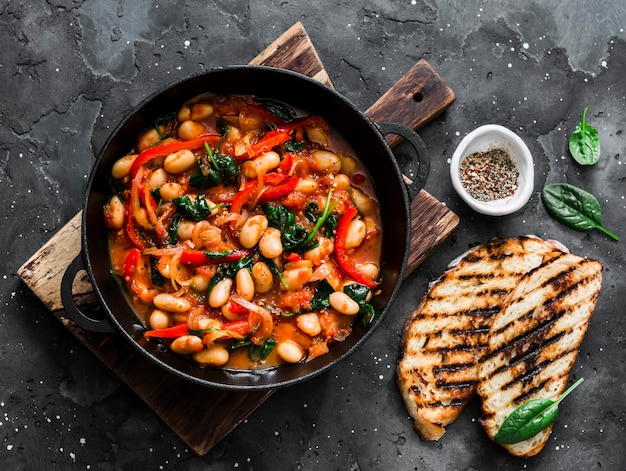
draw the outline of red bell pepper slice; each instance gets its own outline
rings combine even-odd
[[[215,257],[210,256],[210,252],[208,252],[197,250],[184,250],[181,255],[180,263],[190,265],[198,266],[212,264],[231,263],[235,262],[248,255],[249,255],[250,251],[242,250],[234,250],[227,254]]]
[[[125,227],[126,233],[130,240],[137,248],[142,249],[147,248],[148,244],[139,233],[134,221],[132,213],[132,203],[131,198],[127,198],[125,206],[126,210],[126,223]]]
[[[272,173],[267,173],[263,175],[263,183],[268,185],[275,186],[285,181],[288,177],[287,173],[279,172],[270,172]]]
[[[292,154],[289,152],[285,154],[283,158],[280,162],[277,168],[286,174],[287,174],[291,168],[293,163],[293,158]]]
[[[187,324],[179,324],[168,328],[151,330],[144,332],[144,338],[177,338],[189,334],[189,330]]]
[[[250,324],[248,319],[240,319],[242,320],[237,320],[225,323],[221,327],[221,331],[227,331],[242,337],[242,338],[250,334],[253,330]]]
[[[244,186],[234,197],[230,208],[230,212],[236,213],[240,213],[242,208],[245,203],[247,203],[250,197],[257,186],[257,180],[255,179],[247,182]]]
[[[268,189],[262,193],[259,197],[259,201],[261,203],[275,200],[290,193],[294,191],[298,183],[299,177],[294,175],[289,177],[285,182],[281,184]]]
[[[316,115],[299,118],[275,128],[275,132],[281,132],[290,133],[295,130],[300,128],[307,127],[322,127],[326,129],[330,129],[330,127],[322,117]]]
[[[125,279],[130,278],[134,274],[137,267],[137,264],[141,256],[141,251],[136,248],[132,248],[128,253],[123,263],[122,270],[122,274]]]
[[[251,145],[248,154],[244,157],[253,158],[271,150],[275,147],[292,139],[290,133],[273,130],[264,135],[259,141]]]
[[[346,235],[351,222],[355,218],[358,213],[357,209],[352,205],[348,205],[346,208],[337,225],[334,248],[335,256],[339,266],[343,271],[357,282],[370,288],[376,287],[378,283],[371,280],[361,273],[346,253],[345,245]]]
[[[222,136],[217,135],[206,135],[197,138],[185,141],[172,141],[146,149],[139,154],[135,159],[131,167],[130,172],[131,179],[135,176],[140,167],[151,160],[185,149],[194,150],[204,146],[205,143],[218,143]]]
[[[242,316],[250,313],[249,309],[236,302],[230,301],[229,300],[228,307],[228,311],[229,311],[234,314]]]
[[[265,107],[261,105],[247,104],[246,106],[247,110],[261,117],[265,121],[270,123],[274,125],[285,124],[285,122],[276,116],[270,113]]]

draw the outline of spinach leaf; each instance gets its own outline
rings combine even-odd
[[[250,253],[250,254],[246,256],[241,258],[236,262],[227,264],[223,264],[218,267],[218,271],[224,276],[234,278],[239,270],[245,268],[252,266],[254,259],[254,253]]]
[[[367,298],[370,293],[370,289],[366,286],[356,283],[345,285],[342,291],[359,304],[361,314],[363,314],[363,322],[365,325],[369,324],[373,321],[376,314],[374,307],[371,304],[367,303]]]
[[[169,241],[171,245],[176,245],[178,241],[178,227],[182,218],[181,214],[176,214],[173,218],[169,228],[168,229]]]
[[[295,138],[293,138],[283,144],[285,151],[290,152],[297,152],[302,151],[305,147],[305,146],[304,142],[300,142],[295,140]]]
[[[223,155],[217,150],[213,152],[207,142],[204,144],[208,153],[196,161],[196,171],[190,178],[189,182],[191,186],[203,189],[213,187],[221,183],[225,185],[236,184],[239,176],[239,168],[230,155]]]
[[[175,123],[176,115],[175,111],[167,114],[157,117],[154,122],[154,127],[157,132],[162,139],[169,137],[173,130],[173,128]],[[166,129],[160,130],[162,125]]]
[[[311,310],[314,311],[323,309],[327,309],[330,307],[329,298],[330,294],[334,293],[334,290],[328,281],[324,279],[318,283],[315,289],[313,297],[311,301]]]
[[[293,121],[297,116],[296,112],[289,106],[282,102],[277,100],[264,98],[258,100],[269,113],[287,123]]]
[[[541,195],[543,203],[547,210],[554,218],[573,229],[580,231],[589,231],[593,229],[599,229],[607,235],[615,240],[619,240],[619,237],[604,227],[601,222],[601,207],[596,197],[590,193],[570,184],[561,183],[548,185],[543,188]]]
[[[269,355],[274,348],[277,343],[276,339],[270,338],[265,341],[262,345],[256,345],[252,343],[250,344],[249,353],[249,357],[251,361],[256,362],[264,361]]]
[[[211,214],[212,208],[210,208],[207,199],[201,194],[194,199],[193,199],[188,195],[174,199],[173,202],[196,222],[206,218]]]
[[[276,275],[282,285],[286,288],[288,286],[284,278],[280,269],[274,260],[266,258],[267,257],[260,256],[261,261],[265,262],[268,266],[272,274]]]
[[[587,108],[585,108],[581,120],[570,137],[569,142],[569,150],[575,160],[582,165],[595,165],[599,160],[601,155],[600,148],[600,144],[597,130],[586,122],[586,118]]]
[[[582,377],[571,386],[555,401],[548,399],[535,398],[524,403],[519,406],[505,419],[494,438],[497,444],[511,444],[520,442],[529,439],[551,425],[557,417],[558,413],[558,404],[577,387],[585,380]]]
[[[309,232],[302,226],[296,223],[295,215],[290,210],[283,206],[265,203],[262,208],[267,217],[269,226],[280,230],[282,234],[282,239],[283,245],[286,250],[293,250],[306,240]]]
[[[158,270],[157,266],[159,261],[158,257],[151,256],[150,258],[151,280],[153,285],[159,287],[164,287],[164,278]]]

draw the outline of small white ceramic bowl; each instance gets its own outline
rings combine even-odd
[[[465,202],[474,210],[485,215],[498,216],[506,215],[516,212],[526,204],[532,194],[534,186],[534,172],[532,156],[528,148],[521,138],[508,129],[499,125],[489,124],[480,127],[468,134],[460,143],[453,154],[450,166],[451,180],[456,191]],[[509,154],[519,173],[518,187],[514,194],[508,197],[491,201],[480,201],[471,196],[462,185],[459,173],[459,166],[466,157],[476,152],[485,152],[494,148],[504,148]]]

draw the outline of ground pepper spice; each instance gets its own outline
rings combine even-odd
[[[474,199],[485,202],[505,198],[514,194],[519,185],[519,171],[506,150],[502,148],[494,148],[484,152],[476,152],[463,159],[459,167],[460,179],[463,186]]]

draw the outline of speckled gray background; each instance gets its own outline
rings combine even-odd
[[[622,0],[592,2],[579,0],[509,1],[375,0],[192,1],[56,0],[26,2],[0,0],[0,249],[3,260],[0,281],[0,467],[9,470],[308,469],[319,470],[565,470],[623,470],[626,462],[625,414],[624,243],[610,240],[600,232],[574,233],[547,216],[538,194],[546,183],[569,181],[596,194],[602,204],[604,224],[624,237],[626,205],[623,126],[626,119],[626,3]],[[303,22],[337,89],[364,111],[420,58],[427,59],[458,95],[450,110],[420,131],[432,154],[432,170],[426,189],[460,215],[460,226],[453,236],[405,282],[401,296],[375,336],[345,363],[307,383],[279,391],[205,457],[197,457],[159,418],[59,324],[15,274],[19,267],[80,209],[87,179],[96,153],[120,118],[149,93],[187,75],[221,65],[246,63],[296,21]],[[513,458],[489,442],[478,423],[478,404],[472,404],[438,443],[425,443],[416,436],[396,389],[394,376],[401,324],[431,281],[462,251],[495,235],[506,236],[532,233],[561,240],[577,254],[600,259],[605,266],[603,291],[573,373],[587,381],[563,403],[550,440],[539,456],[529,459]],[[530,147],[535,159],[535,192],[523,212],[496,219],[476,215],[453,193],[448,174],[450,156],[464,135],[484,123],[499,123],[516,131]],[[588,119],[600,132],[603,159],[593,168],[580,168],[569,157],[566,140],[588,105]]]

